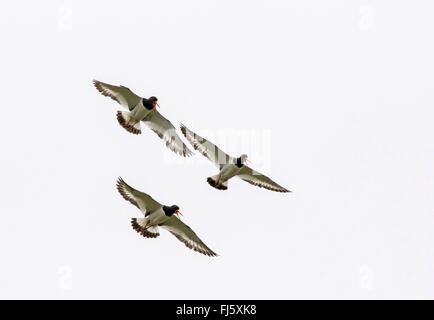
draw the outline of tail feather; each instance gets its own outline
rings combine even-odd
[[[135,134],[141,134],[141,132],[140,121],[138,121],[131,119],[131,116],[129,112],[125,111],[117,111],[117,119],[120,125],[129,132]]]
[[[145,218],[132,218],[131,220],[131,224],[134,230],[135,230],[140,234],[145,237],[150,238],[155,238],[159,236],[158,226],[147,227],[146,225],[147,219]]]
[[[222,183],[220,183],[218,182],[219,178],[219,175],[214,175],[216,176],[209,177],[207,178],[207,182],[213,187],[219,190],[227,190],[228,186],[228,182],[226,181]]]

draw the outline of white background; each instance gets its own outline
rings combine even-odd
[[[434,26],[432,1],[194,1],[5,1],[0,4],[1,109],[0,298],[138,298],[143,299],[236,298],[255,299],[322,298],[434,298],[434,205],[433,86]],[[95,90],[91,82],[94,78],[108,83],[125,85],[142,96],[158,96],[162,114],[178,126],[180,122],[211,139],[235,157],[247,152],[254,166],[294,193],[282,194],[257,188],[235,178],[229,182],[229,191],[214,190],[206,182],[206,177],[217,173],[216,168],[199,154],[186,161],[166,149],[161,139],[143,126],[143,135],[133,136],[118,125],[115,114],[121,107]],[[165,204],[179,204],[185,220],[219,257],[209,258],[190,250],[164,229],[158,239],[143,239],[130,226],[130,217],[139,217],[141,213],[118,194],[114,186],[118,176]],[[222,138],[230,131],[234,139]]]

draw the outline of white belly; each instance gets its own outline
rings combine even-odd
[[[149,223],[151,226],[158,225],[166,221],[169,217],[165,215],[165,214],[162,208],[160,208],[160,209],[150,214],[147,218],[149,219]]]
[[[239,172],[240,168],[239,168],[234,164],[228,164],[224,166],[223,167],[220,172],[221,181],[225,181],[231,178],[237,174]]]
[[[134,120],[139,121],[146,117],[152,110],[149,110],[144,107],[142,103],[142,101],[140,101],[134,109],[130,112],[131,116]]]

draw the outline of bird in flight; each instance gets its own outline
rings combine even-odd
[[[158,99],[154,96],[147,98],[143,98],[132,92],[129,88],[122,86],[116,86],[95,80],[93,80],[94,85],[99,92],[103,95],[111,98],[116,101],[121,105],[128,109],[128,111],[117,111],[117,119],[120,125],[129,132],[135,134],[141,134],[141,128],[140,121],[142,121],[163,140],[165,141],[167,147],[172,151],[183,156],[189,156],[193,154],[187,147],[177,134],[175,128],[172,123],[159,113],[156,109],[158,105]]]
[[[139,191],[131,187],[120,177],[117,182],[117,189],[124,199],[134,205],[144,214],[144,218],[132,218],[131,222],[133,229],[143,236],[149,238],[155,238],[159,236],[159,227],[166,229],[172,233],[176,238],[182,242],[189,248],[208,256],[217,256],[217,254],[207,247],[190,227],[183,223],[177,216],[181,214],[177,205],[167,206],[161,204],[145,193]]]
[[[278,192],[290,192],[290,191],[276,183],[266,176],[250,168],[247,164],[247,155],[243,153],[240,157],[236,158],[230,156],[217,147],[217,146],[188,129],[188,128],[181,123],[180,127],[183,134],[194,148],[203,154],[207,158],[217,166],[220,171],[217,175],[207,178],[207,182],[213,187],[220,190],[227,190],[228,186],[228,180],[235,176],[236,176],[249,183],[256,186],[261,187]]]

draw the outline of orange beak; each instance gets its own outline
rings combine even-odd
[[[160,107],[158,103],[158,102],[155,101],[154,104],[154,108],[157,110],[156,106],[157,108],[157,105],[159,109]]]
[[[183,216],[178,209],[177,211],[176,209],[175,213],[179,219],[179,215]]]

